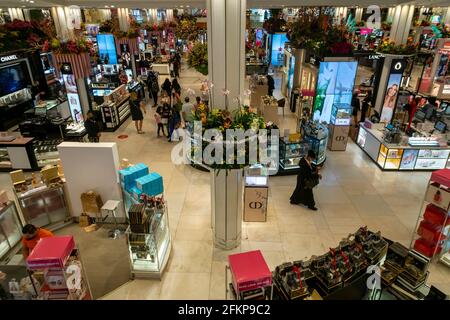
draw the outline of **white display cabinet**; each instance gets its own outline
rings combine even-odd
[[[171,236],[169,226],[167,203],[162,206],[157,208],[145,208],[146,221],[142,225],[142,230],[137,230],[131,226],[126,230],[126,237],[129,250],[130,260],[131,278],[156,278],[161,279],[164,270],[167,264],[171,249]]]

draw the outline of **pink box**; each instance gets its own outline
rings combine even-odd
[[[63,268],[69,258],[72,251],[75,247],[73,236],[56,236],[54,237],[48,237],[40,239],[36,246],[26,260],[28,268],[36,270],[51,268]]]
[[[270,286],[272,283],[272,274],[260,250],[256,250],[254,251],[230,255],[229,254],[228,260],[232,276],[232,280],[234,288],[237,294],[244,291],[253,290],[263,287]]]

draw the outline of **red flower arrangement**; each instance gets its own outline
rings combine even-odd
[[[43,45],[42,50],[45,52],[52,51],[56,53],[63,54],[71,54],[90,53],[91,55],[95,54],[92,42],[84,39],[74,40],[69,40],[61,43],[58,39],[53,39],[50,41],[46,40]]]

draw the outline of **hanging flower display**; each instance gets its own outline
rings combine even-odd
[[[0,25],[0,52],[10,51],[24,49],[36,48],[40,46],[54,34],[54,26],[47,20],[40,22],[32,21],[34,22],[22,21],[16,19],[10,23]]]
[[[377,49],[378,52],[388,54],[407,55],[411,55],[416,53],[419,45],[415,45],[411,43],[404,45],[396,45],[394,41],[389,41],[389,39],[386,39],[381,42]]]

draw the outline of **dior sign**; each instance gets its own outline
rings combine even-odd
[[[6,62],[16,60],[18,59],[17,55],[10,55],[6,56],[0,57],[0,62]]]

